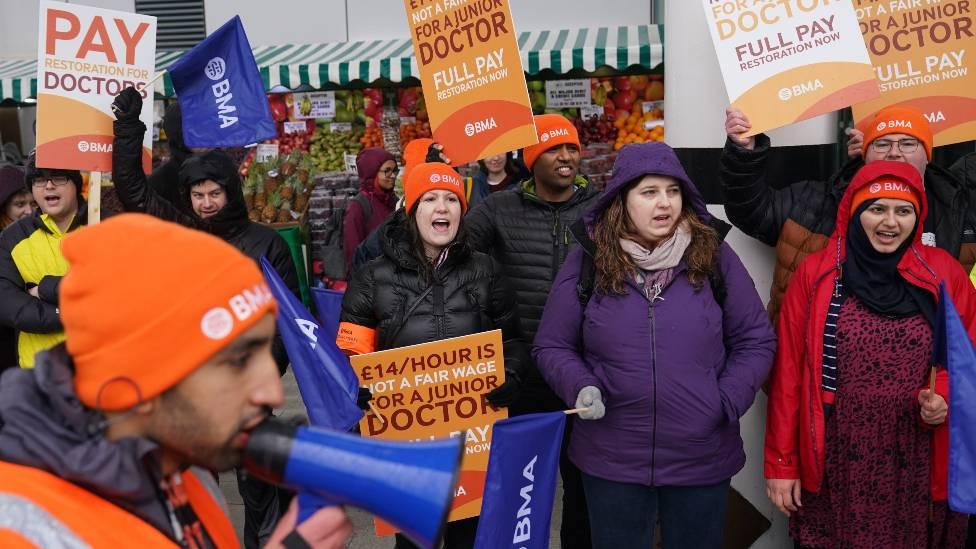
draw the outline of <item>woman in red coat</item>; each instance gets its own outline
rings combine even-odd
[[[944,282],[972,338],[976,333],[976,292],[958,262],[944,251],[920,244],[927,208],[921,177],[910,164],[878,160],[863,167],[851,182],[839,207],[837,224],[827,248],[804,259],[789,286],[778,324],[779,347],[771,379],[765,446],[765,470],[768,497],[791,518],[790,533],[800,547],[889,548],[962,548],[966,531],[966,517],[947,508],[948,372],[939,365],[934,395],[928,391],[933,343],[933,325],[940,282]]]

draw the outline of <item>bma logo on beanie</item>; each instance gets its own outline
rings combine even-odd
[[[886,130],[909,129],[913,128],[912,122],[909,120],[886,120],[888,121],[883,121],[878,124],[876,131],[881,132]]]
[[[569,137],[570,135],[569,131],[564,128],[557,128],[544,132],[539,135],[539,141],[543,143],[547,142],[551,139],[558,137]]]
[[[442,183],[455,186],[455,187],[460,188],[461,186],[461,181],[460,179],[449,174],[432,173],[429,180],[433,184],[438,184]]]
[[[215,307],[207,311],[201,319],[201,331],[206,337],[216,340],[224,339],[233,331],[235,320],[241,322],[246,320],[256,313],[262,311],[268,303],[273,301],[272,294],[266,285],[262,283],[233,295],[228,301],[228,307]]]

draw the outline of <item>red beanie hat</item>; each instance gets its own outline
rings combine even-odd
[[[463,181],[460,175],[451,167],[444,163],[436,162],[434,163],[423,163],[416,166],[410,171],[409,176],[404,185],[405,203],[406,211],[410,212],[414,204],[424,193],[434,190],[447,190],[459,197],[463,214],[467,207],[465,197]]]
[[[155,397],[174,386],[270,312],[276,312],[276,304],[255,262],[221,239],[143,214],[122,214],[68,235],[61,246],[70,267],[60,286],[60,307],[67,348],[75,363],[75,388],[80,401],[91,408],[113,411],[123,410]]]
[[[921,177],[915,168],[902,162],[878,161],[867,164],[858,171],[850,184],[854,185],[867,178],[868,182],[856,190],[852,196],[851,209],[851,216],[865,201],[886,198],[903,200],[909,202],[913,205],[917,215],[922,215],[919,191],[922,187]]]
[[[531,171],[537,158],[546,151],[563,144],[573,144],[580,148],[578,133],[574,125],[564,116],[556,114],[535,115],[534,120],[538,139],[538,143],[524,148],[524,160],[527,166]]]
[[[883,136],[895,133],[909,135],[918,139],[924,148],[928,159],[932,158],[933,135],[929,122],[921,112],[911,107],[903,106],[894,106],[882,109],[866,122],[864,128],[864,139],[862,147],[862,157],[866,154],[868,148],[873,141]]]

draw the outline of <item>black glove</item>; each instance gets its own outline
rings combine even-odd
[[[141,113],[143,102],[140,93],[130,86],[124,89],[114,100],[112,106],[112,110],[118,120],[123,121],[138,120]]]
[[[366,411],[370,410],[369,403],[372,399],[372,395],[370,389],[365,387],[360,387],[359,390],[357,400],[357,405],[361,410]]]
[[[497,408],[511,406],[515,401],[521,389],[521,382],[519,376],[513,371],[506,370],[506,381],[500,386],[486,394],[486,398],[491,405]]]

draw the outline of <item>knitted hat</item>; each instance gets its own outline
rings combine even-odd
[[[404,147],[402,156],[404,165],[402,177],[402,181],[406,182],[413,167],[425,162],[429,148],[434,143],[433,139],[427,138],[418,138],[412,140]]]
[[[13,166],[8,165],[0,168],[0,207],[11,197],[21,192],[29,192],[24,172]]]
[[[460,175],[453,168],[443,163],[437,162],[435,163],[423,163],[416,166],[410,172],[409,177],[406,181],[404,187],[406,212],[410,212],[416,202],[424,193],[434,190],[447,190],[459,197],[463,214],[467,207],[465,197],[463,181]]]
[[[857,189],[852,196],[851,209],[851,216],[865,201],[885,198],[903,200],[912,203],[916,213],[921,215],[920,198],[916,187],[908,183],[913,179],[918,181],[920,177],[914,168],[903,163],[879,161],[885,165],[879,169],[878,162],[872,162],[860,170],[864,176],[871,177],[870,182]]]
[[[573,144],[580,148],[578,133],[574,125],[564,116],[556,114],[535,115],[534,120],[538,138],[538,144],[525,147],[523,154],[526,165],[531,171],[537,158],[546,151],[563,144]]]
[[[872,142],[883,136],[895,133],[909,135],[919,140],[925,149],[927,157],[931,161],[933,137],[931,128],[928,121],[922,113],[916,109],[904,106],[896,106],[882,109],[875,114],[864,126],[864,139],[862,147],[862,155],[865,155]]]
[[[119,411],[155,397],[174,386],[271,311],[276,313],[276,304],[256,264],[232,246],[214,236],[141,214],[120,214],[100,224],[81,229],[65,238],[61,248],[70,267],[60,286],[60,306],[67,347],[75,362],[75,388],[80,401],[90,408]]]

